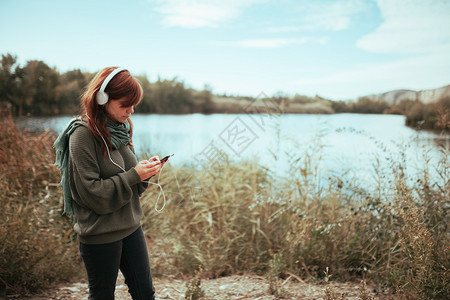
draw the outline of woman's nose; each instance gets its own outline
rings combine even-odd
[[[132,106],[128,108],[127,112],[131,114],[134,113],[134,107]]]

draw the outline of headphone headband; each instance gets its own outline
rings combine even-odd
[[[117,74],[122,71],[126,71],[126,69],[124,68],[119,67],[115,69],[106,77],[106,78],[102,84],[98,92],[97,93],[96,98],[97,102],[99,105],[103,105],[107,103],[109,99],[108,94],[104,92],[106,88],[111,79]]]

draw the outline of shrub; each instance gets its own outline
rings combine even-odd
[[[425,104],[418,102],[415,103],[406,110],[406,125],[420,129],[430,129],[438,131],[446,132],[450,131],[450,97],[444,97],[436,102]]]
[[[71,278],[80,271],[80,261],[76,249],[70,222],[61,216],[60,201],[62,194],[56,187],[59,181],[58,172],[52,165],[54,161],[52,145],[54,136],[48,132],[38,134],[25,132],[17,128],[8,112],[0,111],[0,123],[3,129],[0,135],[1,146],[0,151],[0,204],[2,208],[0,212],[0,281],[5,285],[8,292],[23,293],[33,292],[46,287],[55,281],[63,280]]]

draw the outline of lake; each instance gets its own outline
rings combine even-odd
[[[201,166],[218,165],[225,163],[224,154],[232,162],[257,159],[259,163],[280,176],[284,176],[289,168],[301,166],[308,159],[316,166],[321,177],[338,176],[344,175],[357,178],[364,178],[368,181],[373,180],[374,165],[392,175],[392,166],[401,161],[405,161],[410,172],[419,172],[425,162],[424,155],[430,159],[429,163],[432,167],[439,162],[439,143],[450,148],[450,136],[415,130],[405,126],[405,116],[395,115],[339,114],[326,115],[294,114],[222,114],[204,115],[200,114],[180,115],[152,115],[134,114],[132,118],[134,129],[133,143],[138,156],[159,154],[160,157],[172,153],[176,154],[169,161],[174,165],[192,165]],[[48,118],[29,118],[20,122],[20,126],[29,126],[35,128],[44,128],[59,131],[69,123],[71,117],[64,116]]]

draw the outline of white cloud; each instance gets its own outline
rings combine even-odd
[[[308,90],[312,93],[317,93],[335,99],[355,98],[373,93],[380,93],[398,89],[410,89],[415,90],[437,88],[448,84],[448,71],[450,68],[450,51],[449,53],[431,54],[379,64],[371,64],[350,70],[340,72],[326,76],[315,78],[304,79],[295,81],[293,84],[302,90]]]
[[[228,46],[244,48],[279,48],[297,44],[315,43],[320,44],[324,44],[328,41],[326,37],[306,37],[302,38],[281,38],[259,39],[251,39],[243,40],[228,42],[215,42],[214,44],[222,46]]]
[[[367,8],[368,3],[360,0],[342,0],[340,1],[307,1],[300,3],[297,9],[299,13],[298,18],[297,25],[280,26],[274,27],[268,29],[269,32],[285,32],[308,31],[318,30],[331,31],[341,31],[349,28],[352,17],[360,13]]]
[[[369,52],[402,55],[401,59],[380,63],[372,63],[315,78],[306,78],[294,81],[293,85],[300,89],[312,94],[316,93],[334,99],[342,99],[355,98],[373,93],[380,93],[397,89],[407,89],[418,90],[436,88],[449,84],[450,56],[450,0],[376,0],[382,16],[383,22],[375,31],[364,36],[357,43],[358,47]]]
[[[233,19],[239,16],[243,10],[255,3],[263,1],[261,0],[186,0],[149,0],[150,2],[154,2],[156,5],[155,11],[156,11],[164,15],[163,23],[170,27],[175,26],[195,28],[198,27],[213,27],[224,21]]]
[[[357,42],[357,46],[367,51],[381,53],[425,53],[450,51],[450,1],[446,0],[430,0],[426,1],[422,0],[376,0],[384,20],[382,24],[373,32],[363,37]]]

